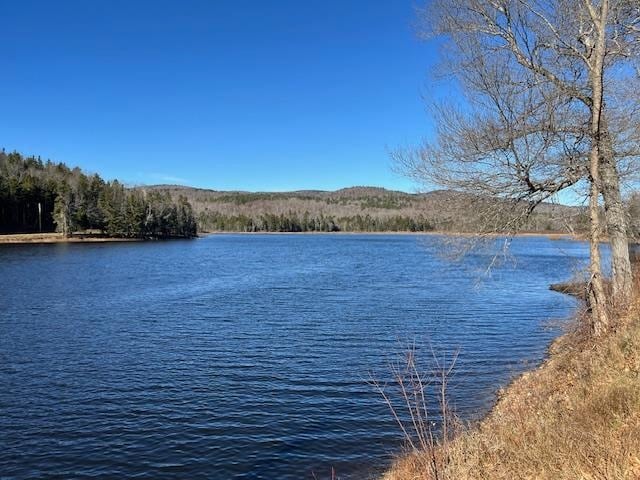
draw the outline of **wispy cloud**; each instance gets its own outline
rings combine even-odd
[[[148,174],[143,174],[141,175],[152,182],[157,183],[188,184],[191,183],[186,179],[168,174],[160,173],[150,173]]]

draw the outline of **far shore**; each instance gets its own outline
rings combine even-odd
[[[121,238],[106,237],[97,235],[75,235],[71,237],[66,237],[61,233],[34,233],[30,234],[4,234],[0,235],[0,244],[38,244],[61,243],[98,243],[121,242],[131,242],[140,241],[139,239]]]
[[[214,231],[210,232],[199,232],[198,236],[225,235],[402,235],[413,236],[417,235],[432,236],[444,236],[471,237],[479,235],[479,233],[469,232],[433,231],[422,231],[418,232],[402,231],[379,231],[371,232],[363,231],[309,232],[273,232],[261,231],[255,232]],[[553,240],[570,240],[581,241],[584,239],[577,235],[565,232],[521,232],[514,235],[516,237],[546,237]],[[481,235],[491,237],[503,237],[508,235],[501,233],[491,233]]]
[[[0,234],[0,244],[40,244],[63,243],[100,243],[133,242],[143,241],[143,239],[127,238],[119,238],[88,234],[76,234],[70,237],[66,237],[60,233],[31,233],[27,234]],[[417,232],[396,231],[380,232],[355,232],[351,231],[327,232],[243,232],[218,231],[214,232],[199,232],[198,236],[203,237],[215,235],[393,235],[412,236],[416,235],[425,236],[446,236],[471,237],[479,234],[468,232],[455,232],[439,231]],[[515,237],[544,237],[554,240],[572,240],[579,241],[583,239],[576,235],[559,232],[522,232],[515,235]],[[505,234],[484,234],[488,236],[501,237]]]

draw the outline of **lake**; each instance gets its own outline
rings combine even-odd
[[[368,382],[370,375],[384,380],[390,362],[414,340],[425,362],[431,358],[431,347],[442,354],[460,351],[450,391],[451,401],[462,418],[475,418],[491,407],[496,389],[542,360],[547,346],[560,331],[555,321],[569,316],[577,302],[547,289],[550,283],[566,280],[587,263],[587,244],[541,237],[516,238],[511,249],[512,259],[480,279],[480,271],[490,262],[490,255],[477,253],[456,264],[439,256],[442,245],[437,237],[404,235],[217,235],[190,241],[108,244],[0,245],[0,479],[36,478],[255,479],[329,479],[332,466],[342,479],[366,478],[382,471],[402,444],[402,435],[382,399]]]

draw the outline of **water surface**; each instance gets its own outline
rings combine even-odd
[[[389,360],[414,339],[426,358],[431,344],[440,352],[461,349],[451,393],[458,412],[467,419],[490,407],[496,388],[542,359],[547,345],[558,331],[548,326],[548,320],[568,316],[574,301],[547,289],[549,283],[566,280],[588,257],[584,243],[533,237],[516,239],[512,248],[515,264],[498,268],[478,286],[478,272],[490,259],[478,253],[461,264],[448,263],[436,254],[440,246],[434,237],[379,235],[223,235],[188,241],[110,244],[0,246],[0,478],[289,479],[327,478],[332,465],[341,478],[365,478],[384,467],[400,444],[400,434],[382,400],[367,382],[370,372],[385,377]]]

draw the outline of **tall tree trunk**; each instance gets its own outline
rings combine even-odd
[[[608,329],[609,324],[602,278],[601,259],[599,246],[600,232],[599,198],[601,181],[600,176],[600,152],[604,90],[604,59],[606,51],[606,24],[608,13],[608,0],[602,0],[599,11],[597,13],[589,0],[585,0],[591,14],[596,32],[596,42],[592,53],[590,67],[590,78],[592,90],[591,123],[591,149],[589,159],[589,170],[591,182],[589,207],[591,224],[590,235],[590,254],[591,258],[590,269],[591,274],[589,295],[591,303],[593,333],[598,336]]]
[[[601,187],[604,204],[607,227],[611,248],[612,272],[612,304],[617,305],[624,305],[628,303],[632,295],[633,283],[631,265],[628,244],[628,235],[626,214],[621,196],[619,177],[612,145],[612,140],[608,131],[605,118],[602,118],[600,136],[600,155],[599,164]]]
[[[599,196],[598,184],[599,180],[598,163],[598,156],[597,145],[593,146],[590,156],[591,186],[590,191],[589,213],[590,215],[590,278],[588,294],[592,317],[591,327],[592,333],[596,336],[600,336],[608,329],[609,323],[606,301],[606,296],[604,290],[601,264],[600,241],[600,219],[599,204],[598,200]]]

